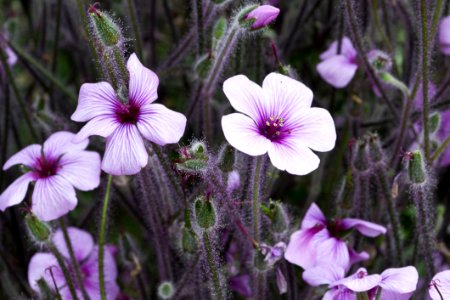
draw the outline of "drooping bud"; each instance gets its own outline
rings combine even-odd
[[[269,206],[265,206],[264,204],[261,204],[261,210],[263,214],[264,214],[271,220],[272,224],[272,230],[277,233],[281,233],[285,231],[288,227],[288,221],[287,214],[282,204],[278,201],[274,201],[270,200]]]
[[[175,289],[172,283],[168,281],[163,281],[158,287],[158,296],[162,299],[166,300],[167,299],[171,299],[173,296],[175,292]]]
[[[424,164],[421,152],[418,150],[411,153],[409,162],[408,166],[408,170],[409,178],[410,179],[412,183],[419,184],[425,182],[426,178],[427,178],[425,169],[424,168]]]
[[[122,33],[120,28],[112,18],[108,14],[104,12],[99,10],[92,5],[89,10],[89,14],[91,22],[91,25],[98,39],[104,46],[109,47],[118,46],[122,44],[123,38]]]
[[[208,230],[212,228],[213,228],[216,223],[216,214],[214,206],[211,200],[213,199],[206,199],[205,197],[201,196],[196,199],[194,206],[195,214],[195,215],[197,223],[198,226],[204,230]]]
[[[279,16],[280,10],[274,6],[268,5],[261,5],[248,12],[245,16],[241,24],[245,26],[250,28],[251,30],[255,30],[260,29],[265,27],[272,22]]]
[[[231,145],[227,144],[223,146],[219,152],[218,159],[219,168],[224,172],[229,172],[233,171],[233,169],[235,161],[235,150]]]
[[[34,214],[30,213],[26,215],[25,220],[28,229],[31,236],[38,242],[44,242],[48,241],[50,237],[52,232],[50,226],[46,223],[39,220]]]

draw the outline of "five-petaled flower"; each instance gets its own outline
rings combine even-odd
[[[100,157],[98,153],[84,150],[88,144],[88,139],[76,144],[72,143],[73,133],[61,131],[53,134],[41,145],[34,144],[26,147],[11,157],[3,167],[4,171],[14,165],[21,164],[25,166],[28,171],[11,184],[0,196],[0,209],[4,210],[8,207],[18,204],[24,199],[30,182],[35,182],[34,190],[32,196],[32,210],[39,219],[46,221],[57,219],[75,208],[77,204],[75,188],[84,191],[92,190],[99,186],[100,178]]]
[[[99,283],[98,248],[94,243],[92,236],[86,231],[71,227],[68,230],[69,237],[82,279],[82,283],[86,292],[91,300],[101,300]],[[58,290],[63,300],[70,300],[72,297],[62,270],[56,258],[53,254],[40,252],[33,255],[28,266],[28,280],[30,285],[35,291],[39,292],[39,287],[37,281],[42,278],[50,289],[55,291]],[[104,262],[105,288],[107,299],[116,299],[119,289],[116,279],[118,273],[115,261],[113,256],[114,248],[108,246],[104,252]],[[69,273],[76,292],[79,299],[83,299],[82,290],[78,283],[75,268],[71,261],[70,254],[63,235],[62,231],[58,230],[51,239],[63,257],[65,265]]]
[[[352,264],[359,261],[368,259],[369,255],[365,252],[358,253],[348,245],[341,237],[353,228],[362,234],[369,237],[375,237],[386,232],[386,228],[380,225],[365,221],[351,218],[337,219],[328,221],[315,203],[312,203],[305,216],[301,225],[301,229],[292,234],[285,253],[285,259],[292,263],[307,269],[324,264],[334,264],[348,270]]]
[[[310,149],[318,151],[329,151],[334,148],[336,137],[334,122],[329,112],[321,108],[311,107],[313,96],[312,91],[302,83],[291,78],[277,73],[271,73],[265,78],[262,88],[241,74],[228,79],[224,82],[223,89],[233,108],[242,113],[233,113],[222,117],[222,128],[226,139],[235,148],[251,156],[258,156],[267,153],[273,165],[279,169],[297,175],[304,175],[310,173],[318,167],[320,160]]]
[[[123,102],[119,99],[111,85],[105,82],[83,84],[80,90],[78,106],[71,118],[75,121],[82,122],[88,122],[75,137],[74,142],[79,142],[92,135],[98,135],[106,138],[106,148],[102,163],[102,169],[106,172],[113,175],[130,175],[138,173],[141,169],[147,165],[148,157],[143,138],[161,146],[170,143],[177,143],[183,134],[186,126],[186,119],[183,114],[173,111],[160,104],[152,104],[157,98],[157,89],[159,80],[156,74],[142,65],[134,53],[128,58],[127,67],[130,77],[128,89],[128,99]]]

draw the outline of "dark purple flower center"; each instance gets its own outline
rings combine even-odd
[[[34,169],[34,171],[38,174],[39,178],[45,178],[56,175],[59,169],[60,169],[59,162],[59,158],[46,157],[45,155],[40,155],[42,156],[38,159]]]
[[[119,122],[123,124],[126,123],[131,124],[135,124],[138,122],[140,114],[140,106],[139,106],[135,104],[130,101],[130,102],[126,104],[122,103],[116,106],[115,114]]]
[[[267,138],[272,141],[275,141],[279,139],[284,135],[290,133],[290,130],[285,128],[284,126],[284,122],[285,122],[284,118],[277,116],[270,116],[269,118],[262,122],[259,127],[261,134],[262,134]]]

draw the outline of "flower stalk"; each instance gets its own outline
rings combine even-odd
[[[106,190],[104,198],[101,219],[101,223],[99,241],[98,255],[99,263],[98,261],[99,270],[99,274],[100,292],[102,300],[106,300],[105,284],[104,267],[104,256],[105,234],[108,208],[112,183],[113,175],[108,175]]]
[[[47,244],[47,245],[51,253],[55,256],[62,271],[68,286],[71,295],[73,300],[78,300],[78,298],[72,278],[68,270],[63,257],[55,245],[50,241]]]

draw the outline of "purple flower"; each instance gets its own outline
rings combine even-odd
[[[354,263],[368,259],[369,255],[365,252],[358,253],[347,245],[345,241],[341,239],[341,236],[351,229],[355,229],[365,236],[374,237],[386,233],[386,228],[382,226],[369,222],[357,219],[347,218],[327,221],[320,209],[315,203],[312,203],[305,216],[301,225],[301,229],[295,232],[291,235],[289,243],[285,253],[285,259],[292,263],[300,266],[305,269],[311,268],[323,264],[334,264],[346,270]]]
[[[415,267],[411,266],[400,268],[393,268],[387,269],[381,273],[381,281],[378,286],[381,288],[381,295],[380,300],[404,300],[409,299],[417,288],[418,277],[418,273]],[[376,288],[370,292],[368,296],[372,295],[371,299],[375,299],[379,288]]]
[[[4,49],[7,57],[7,62],[9,66],[13,66],[17,61],[18,60],[17,55],[11,50],[12,49],[8,47]]]
[[[68,233],[83,280],[83,285],[91,300],[101,299],[100,293],[98,269],[98,250],[91,235],[87,232],[73,227],[68,227]],[[36,253],[31,259],[28,269],[28,280],[30,285],[35,291],[39,292],[39,288],[36,282],[42,277],[49,287],[55,291],[55,283],[63,299],[66,300],[72,299],[71,295],[64,276],[55,256],[50,253]],[[112,252],[112,248],[108,247],[104,254],[105,288],[108,299],[116,299],[119,289],[116,283],[117,269]],[[80,286],[79,286],[75,276],[75,269],[72,264],[68,250],[61,230],[58,230],[52,238],[53,242],[64,258],[66,266],[69,272],[79,299],[83,299]]]
[[[343,37],[341,45],[341,51],[338,55],[338,41],[333,42],[327,51],[323,52],[320,56],[321,61],[317,66],[317,70],[322,78],[329,84],[336,88],[343,88],[347,86],[354,76],[358,68],[356,57],[357,53],[348,37]]]
[[[438,273],[434,276],[430,284],[429,285],[429,294],[431,298],[431,299],[436,300],[446,299],[450,299],[450,270],[446,270]]]
[[[439,28],[439,42],[440,48],[443,54],[448,55],[450,55],[450,16],[447,16],[440,21]]]
[[[170,143],[177,143],[183,134],[186,126],[186,119],[184,115],[171,110],[160,104],[152,104],[157,98],[157,89],[159,82],[157,75],[142,65],[135,54],[132,54],[128,60],[127,65],[130,77],[127,101],[121,102],[108,82],[101,82],[93,84],[89,83],[83,84],[80,90],[78,106],[71,118],[75,121],[82,122],[90,121],[80,130],[73,142],[79,142],[92,135],[98,135],[106,138],[106,148],[102,164],[102,170],[112,175],[130,175],[138,173],[148,163],[148,156],[142,137],[161,146]]]
[[[244,275],[238,275],[231,278],[230,277],[229,283],[230,289],[236,292],[242,296],[246,298],[248,298],[252,297],[253,293],[251,287],[251,280],[250,275],[246,274],[242,274]]]
[[[317,168],[320,160],[310,149],[318,151],[329,151],[334,148],[336,137],[334,122],[329,112],[321,108],[311,108],[313,95],[311,90],[300,82],[283,75],[271,72],[265,79],[262,88],[241,74],[224,81],[223,89],[233,108],[242,113],[233,113],[222,117],[222,128],[226,139],[235,148],[251,156],[258,156],[267,153],[273,165],[279,169],[297,175],[306,175]]]
[[[249,12],[245,18],[245,20],[249,20],[254,19],[254,23],[251,26],[252,29],[259,29],[265,27],[272,22],[277,18],[280,12],[281,11],[277,8],[273,6],[269,5],[262,5]]]
[[[92,190],[99,186],[100,178],[100,157],[98,153],[84,150],[88,144],[88,139],[76,144],[72,143],[73,133],[61,131],[53,134],[44,142],[43,146],[35,144],[26,147],[11,157],[3,167],[4,171],[14,165],[21,164],[25,166],[28,171],[11,184],[0,196],[0,209],[4,211],[8,207],[18,204],[24,199],[30,182],[35,182],[34,190],[32,196],[32,210],[40,220],[47,221],[57,219],[75,208],[77,204],[77,198],[74,188],[84,191]]]
[[[239,188],[241,183],[240,180],[240,175],[238,171],[234,170],[228,173],[227,186],[227,192],[231,194],[232,193]]]
[[[283,242],[278,242],[276,245],[272,246],[267,245],[263,243],[260,244],[261,252],[265,257],[264,260],[267,264],[271,266],[273,265],[282,258],[284,253],[286,249],[286,244]]]

